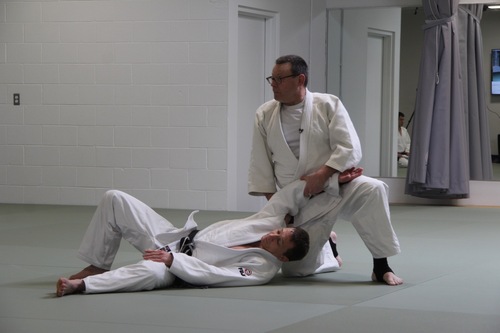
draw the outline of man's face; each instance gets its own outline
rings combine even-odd
[[[282,229],[277,229],[273,231],[268,233],[261,238],[261,247],[266,250],[272,254],[277,258],[282,261],[288,261],[288,258],[283,254],[287,251],[295,246],[292,240],[292,236],[294,232],[294,228],[284,228]]]
[[[399,127],[402,127],[404,124],[404,119],[406,119],[402,116],[399,116]]]
[[[272,71],[272,77],[277,78],[277,77],[284,78],[279,85],[275,80],[271,84],[274,95],[274,99],[286,105],[294,105],[300,103],[302,100],[301,89],[303,89],[302,84],[304,77],[303,75],[288,77],[288,76],[292,75],[291,64],[286,62],[285,64],[281,64],[275,65]]]

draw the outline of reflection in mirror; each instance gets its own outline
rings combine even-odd
[[[406,169],[397,166],[397,141],[398,111],[405,115],[405,126],[411,134],[412,120],[419,74],[421,49],[423,38],[422,27],[425,19],[422,8],[364,8],[333,10],[329,11],[328,34],[328,64],[327,91],[339,96],[347,107],[360,136],[364,152],[363,165],[369,176],[394,177],[406,177]],[[491,49],[500,49],[500,43],[497,36],[500,29],[500,11],[487,10],[483,14],[481,25],[483,40],[483,62],[486,91],[486,105],[488,112],[491,151],[493,163],[493,180],[500,180],[500,154],[499,150],[500,132],[500,96],[490,95],[490,81]],[[380,81],[370,82],[366,53],[373,56],[373,50],[367,51],[366,30],[359,34],[359,26],[373,20],[378,21],[370,23],[372,37],[380,37],[384,40],[390,40],[395,49],[387,51],[394,56],[391,63],[394,76],[389,74],[382,91],[375,91],[382,96],[380,104],[369,95],[374,86],[381,86]],[[375,105],[383,105],[380,109],[371,110]],[[380,47],[381,52],[385,51],[383,41]],[[382,35],[388,31],[395,34]],[[382,137],[379,142],[373,137]],[[400,34],[400,38],[391,38]],[[389,101],[384,103],[384,97]]]
[[[425,19],[422,8],[403,8],[401,14],[400,90],[399,107],[399,111],[405,114],[405,121],[404,125],[411,134],[412,121],[412,116],[415,104],[416,89],[417,85],[420,62],[421,47],[423,40],[423,34],[421,28]],[[498,32],[500,28],[500,11],[486,9],[481,20],[481,26],[483,38],[483,55],[484,73],[486,92],[486,102],[488,111],[488,115],[492,161],[497,162],[492,164],[493,170],[493,180],[500,180],[499,146],[500,126],[500,97],[491,95],[490,86],[491,75],[490,71],[491,61],[491,49],[500,48],[500,43],[498,40]],[[406,177],[406,168],[398,167],[397,177]]]
[[[355,126],[363,149],[363,157],[359,166],[364,168],[364,174],[368,176],[395,177],[397,172],[396,153],[396,129],[398,105],[399,67],[401,8],[396,7],[386,8],[352,9],[338,9],[330,10],[328,14],[328,37],[327,92],[339,96],[346,107]]]
[[[398,125],[406,129],[410,136],[412,131],[412,122],[415,103],[419,72],[421,52],[421,48],[423,43],[423,35],[422,27],[424,23],[424,10],[420,7],[413,7],[409,8],[402,8],[401,13],[401,33],[400,70],[399,111],[405,116],[402,125],[398,121]],[[407,168],[398,163],[397,177],[406,177]],[[398,151],[400,149],[398,140]]]

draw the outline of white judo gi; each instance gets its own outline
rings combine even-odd
[[[276,257],[264,249],[258,248],[234,249],[230,247],[259,241],[261,237],[271,231],[284,227],[284,216],[288,213],[297,214],[299,208],[307,203],[308,199],[303,196],[304,181],[291,184],[272,200],[258,213],[243,219],[217,222],[198,232],[194,240],[195,246],[192,256],[175,252],[180,239],[197,227],[192,212],[183,228],[176,228],[168,221],[142,202],[131,196],[116,190],[108,191],[99,204],[82,242],[78,254],[79,258],[95,266],[105,269],[110,269],[122,238],[129,242],[140,251],[158,248],[168,245],[172,250],[174,259],[170,269],[165,264],[145,260],[104,273],[84,278],[87,293],[150,290],[171,286],[176,276],[193,285],[214,286],[220,287],[264,284],[270,281],[280,269],[281,263]],[[331,252],[325,260],[332,270],[339,267]]]
[[[273,193],[303,176],[314,172],[326,165],[341,172],[358,165],[362,156],[360,142],[351,120],[344,106],[337,97],[329,94],[313,93],[306,90],[300,128],[300,150],[298,159],[289,147],[283,134],[281,118],[281,103],[275,100],[264,103],[256,112],[252,149],[250,161],[248,187],[250,195],[261,195],[265,193]],[[309,252],[303,260],[284,264],[282,268],[284,274],[294,276],[302,276],[325,271],[323,257],[320,252],[329,238],[334,223],[340,218],[351,221],[374,258],[382,258],[391,256],[400,252],[399,242],[391,224],[387,193],[387,185],[381,181],[365,176],[361,176],[346,184],[338,185],[338,172],[325,185],[324,192],[314,196],[304,208],[295,216],[294,225],[303,227],[310,235],[311,246]]]

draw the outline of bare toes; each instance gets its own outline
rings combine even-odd
[[[400,285],[403,284],[403,279],[402,279],[394,274],[393,272],[387,272],[383,275],[383,279],[386,284],[392,286]],[[372,281],[377,282],[377,279],[374,273],[372,273]]]
[[[57,281],[56,292],[57,297],[61,297],[64,296],[65,291],[67,283],[68,280],[64,278],[61,278]]]

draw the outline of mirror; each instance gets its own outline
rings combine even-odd
[[[407,126],[413,112],[419,67],[420,55],[420,51],[423,40],[423,34],[421,30],[422,22],[424,22],[424,14],[422,8],[402,8],[401,21],[400,84],[400,97],[399,110],[405,114],[405,121],[404,126]],[[500,47],[498,41],[498,32],[500,28],[500,11],[487,9],[483,12],[483,16],[481,20],[481,26],[483,37],[483,57],[484,73],[487,110],[489,122],[491,153],[493,162],[498,154],[498,136],[500,133],[500,124],[499,120],[500,100],[498,97],[491,95],[490,86],[491,75],[490,71],[491,61],[491,49]],[[493,171],[493,180],[500,180],[500,163],[492,163]],[[397,177],[406,177],[406,169],[398,167]],[[412,123],[407,129],[410,133]]]
[[[367,169],[371,170],[369,176],[396,177],[406,177],[406,169],[397,166],[396,159],[384,167],[384,159],[389,159],[397,148],[397,112],[401,110],[405,115],[404,127],[410,122],[408,130],[411,134],[411,119],[414,108],[417,83],[419,74],[421,46],[423,39],[423,33],[421,28],[424,22],[423,8],[413,7],[403,8],[370,8],[344,9],[342,15],[340,10],[333,10],[329,15],[329,25],[335,30],[329,30],[329,41],[328,52],[329,58],[327,86],[329,92],[339,95],[346,105],[357,128],[362,127],[358,130],[363,147],[364,156],[368,156],[367,160],[374,161],[375,166],[369,165]],[[388,84],[387,92],[391,92],[391,84],[397,87],[393,91],[399,91],[399,98],[392,98],[398,101],[397,105],[388,105],[381,101],[383,106],[390,109],[391,116],[384,115],[382,110],[370,110],[370,113],[381,113],[379,123],[373,122],[373,118],[364,114],[360,115],[357,110],[372,108],[368,101],[359,101],[360,92],[357,97],[354,87],[359,87],[366,84],[368,97],[371,85],[349,76],[362,76],[364,80],[369,81],[368,72],[364,73],[356,72],[354,65],[348,69],[346,58],[357,58],[351,55],[361,52],[349,50],[340,51],[330,46],[330,41],[334,40],[333,46],[342,43],[341,49],[350,48],[357,42],[352,40],[352,33],[347,37],[338,33],[340,24],[345,24],[354,17],[367,17],[366,12],[370,12],[369,19],[375,19],[384,11],[389,17],[394,17],[394,9],[400,13],[400,26],[396,28],[401,37],[398,43],[397,38],[390,42],[398,49],[394,49],[395,58],[393,64],[396,73]],[[492,160],[498,160],[499,153],[500,118],[500,96],[494,96],[490,94],[490,50],[500,48],[497,33],[500,29],[500,11],[486,10],[483,14],[481,25],[483,36],[483,61],[485,73],[486,102],[490,131],[490,140]],[[493,180],[500,180],[500,163],[493,163]],[[373,140],[367,138],[381,137],[379,149],[372,154],[369,153],[375,148]],[[379,26],[372,31],[376,34],[393,29]],[[395,124],[395,128],[391,130],[386,123]],[[335,59],[333,65],[329,62],[331,57]],[[352,15],[347,18],[342,16]],[[392,132],[391,136],[386,132]],[[377,130],[372,129],[377,126]]]

